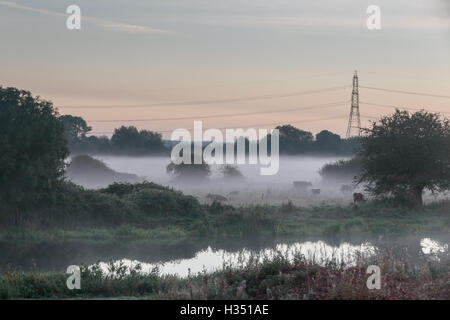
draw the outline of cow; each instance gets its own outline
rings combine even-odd
[[[319,195],[321,191],[321,189],[311,189],[312,194],[315,195]]]
[[[312,183],[307,181],[294,181],[293,184],[295,189],[297,189],[299,191],[305,191],[310,187],[312,186]]]
[[[351,185],[344,185],[346,184],[342,185],[340,189],[341,193],[347,194],[352,192],[354,189],[355,188]]]
[[[364,196],[362,193],[354,193],[353,196],[353,201],[355,204],[360,202],[364,202],[365,201]]]
[[[229,200],[225,197],[221,195],[215,194],[207,194],[206,198],[212,201],[216,201],[220,202],[223,201],[227,201]]]

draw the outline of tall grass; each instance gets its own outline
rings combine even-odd
[[[369,259],[357,259],[357,264],[349,266],[338,262],[334,259],[320,263],[310,260],[299,254],[290,259],[281,252],[271,257],[251,256],[244,262],[236,266],[224,264],[221,270],[210,274],[202,273],[182,278],[175,276],[161,276],[157,268],[142,274],[140,265],[130,266],[110,262],[106,269],[97,264],[89,267],[81,266],[81,290],[69,290],[66,286],[67,275],[59,273],[26,273],[10,272],[0,275],[0,299],[21,298],[56,298],[135,297],[159,299],[374,299],[450,299],[450,265],[449,261],[437,263],[429,261],[421,268],[410,267],[405,261],[395,260],[386,254],[379,254]],[[369,264],[377,264],[381,270],[381,289],[368,289],[366,285],[368,276],[366,272]]]

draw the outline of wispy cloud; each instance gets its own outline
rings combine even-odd
[[[111,21],[83,15],[82,17],[83,21],[91,23],[106,30],[125,32],[141,33],[150,34],[172,34],[173,32],[166,30],[151,27],[143,25],[138,25],[130,24],[119,22]],[[43,9],[36,8],[19,4],[9,1],[0,1],[0,6],[8,7],[46,15],[67,18],[68,15],[60,12]]]
[[[193,17],[173,17],[172,15],[172,22],[177,23],[182,23],[236,27],[246,27],[255,28],[264,27],[293,28],[297,27],[308,28],[319,28],[323,27],[342,28],[366,27],[367,15],[354,16],[332,15],[300,15],[290,16],[286,15],[270,16],[258,15],[260,16],[250,15],[202,15]],[[406,30],[450,29],[450,19],[446,19],[441,17],[419,16],[402,16],[382,15],[382,22],[383,28]],[[170,21],[171,19],[167,17],[166,21]]]

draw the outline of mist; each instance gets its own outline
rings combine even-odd
[[[221,172],[221,165],[210,165],[211,173],[207,181],[196,181],[188,179],[178,180],[172,175],[166,172],[166,168],[170,161],[170,157],[158,156],[140,157],[103,155],[93,157],[103,162],[110,168],[117,172],[137,175],[143,180],[147,180],[182,191],[186,194],[195,195],[203,202],[207,201],[207,194],[216,194],[224,196],[231,204],[277,204],[291,201],[295,204],[310,204],[326,200],[335,201],[350,200],[352,195],[343,195],[340,191],[340,185],[344,183],[351,183],[351,181],[330,183],[322,181],[319,171],[323,165],[347,158],[343,157],[287,156],[280,156],[280,168],[277,174],[268,176],[260,175],[260,165],[240,165],[236,166],[244,178],[240,179],[225,178]],[[310,187],[302,192],[294,188],[293,181],[303,181],[312,183]],[[77,182],[88,188],[106,187],[106,184],[92,183],[72,177]],[[320,189],[320,194],[312,195],[310,189]],[[115,182],[124,182],[120,175],[116,175]]]
[[[208,180],[202,181],[187,178],[177,179],[165,170],[170,161],[170,156],[142,156],[138,157],[128,156],[97,155],[92,157],[102,162],[115,173],[101,179],[91,172],[78,170],[68,178],[74,182],[90,189],[102,188],[113,182],[126,182],[133,183],[145,180],[173,188],[186,194],[195,196],[203,203],[213,202],[209,195],[219,195],[226,198],[225,202],[234,205],[259,205],[270,204],[277,205],[290,202],[298,206],[307,206],[325,204],[348,204],[352,202],[352,192],[364,192],[364,185],[354,185],[351,179],[330,180],[322,178],[319,172],[323,166],[341,160],[347,160],[351,158],[340,156],[280,156],[280,167],[277,174],[265,176],[260,174],[260,164],[252,165],[248,164],[236,166],[244,179],[225,178],[220,170],[222,165],[210,165],[211,173]],[[424,198],[427,203],[449,197],[445,194],[433,194],[426,192]],[[311,182],[309,186],[302,191],[294,187],[294,181]],[[345,185],[353,187],[352,191],[342,192],[341,187]],[[311,189],[320,189],[319,194],[313,194]]]

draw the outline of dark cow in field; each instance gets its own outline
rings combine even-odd
[[[311,189],[312,194],[315,195],[319,195],[321,191],[321,189]]]
[[[360,202],[364,202],[365,200],[364,195],[361,193],[354,193],[353,196],[353,201],[355,204]]]
[[[216,201],[220,202],[222,201],[226,201],[229,200],[225,197],[221,195],[215,194],[207,194],[206,198],[212,201]]]

